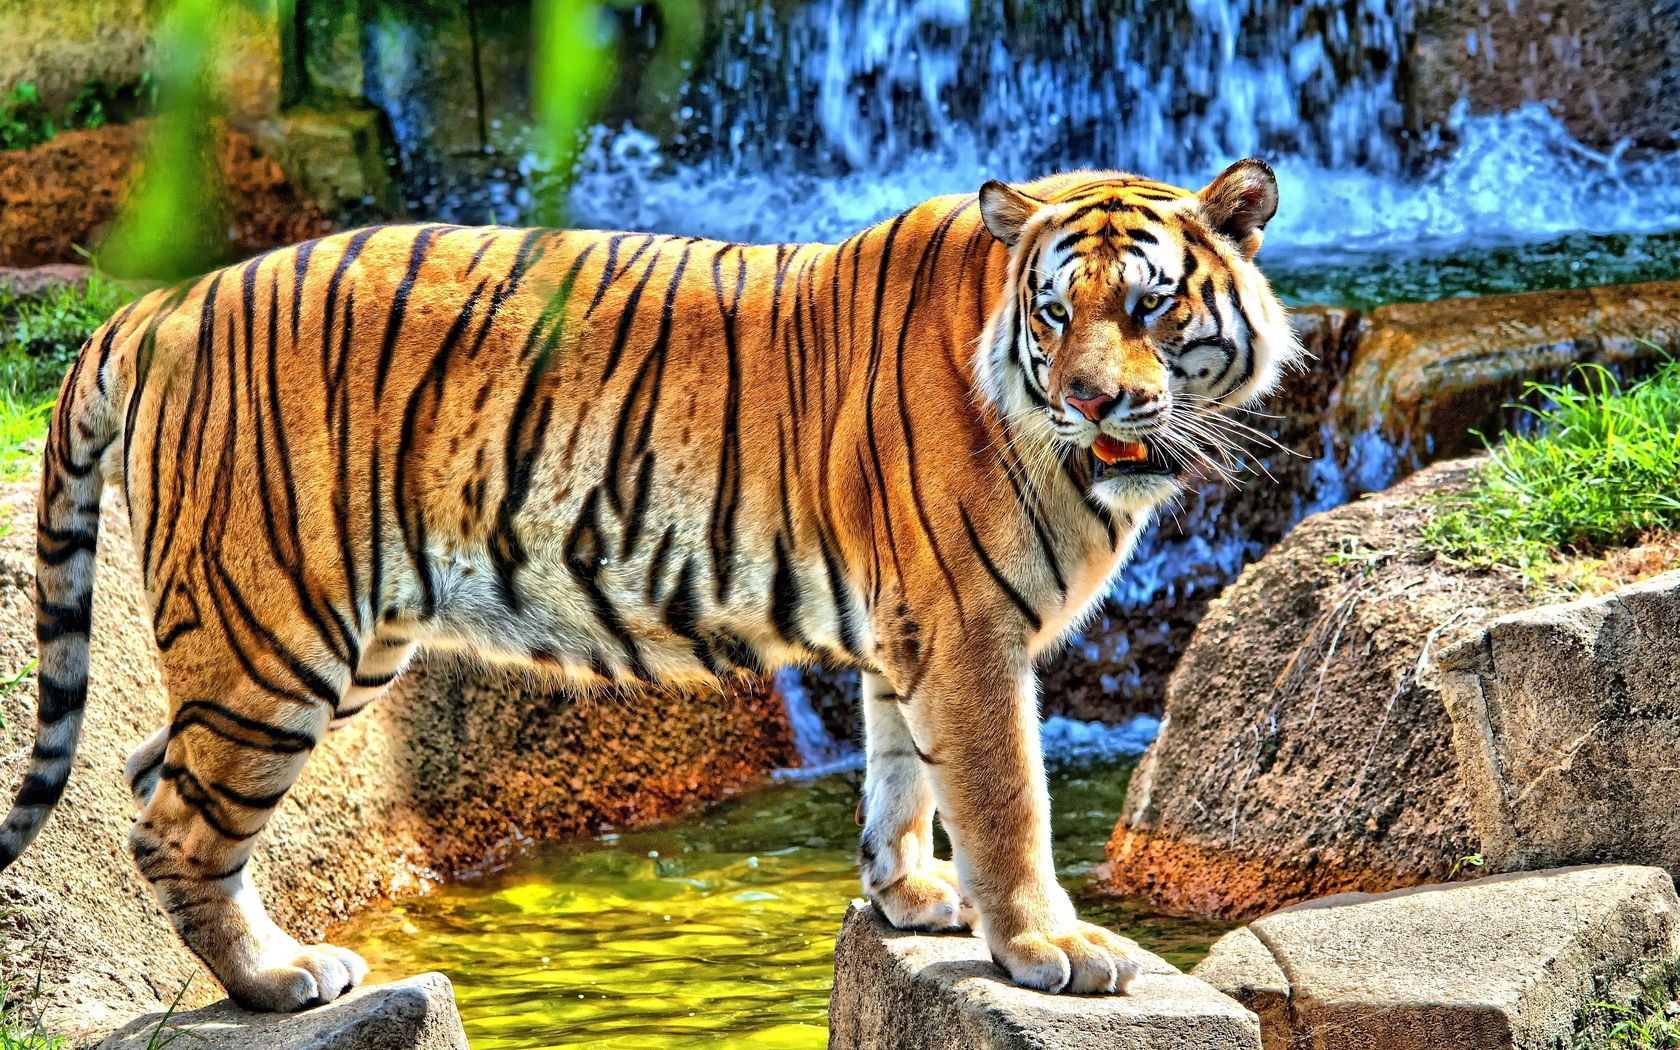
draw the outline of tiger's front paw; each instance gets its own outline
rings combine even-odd
[[[890,885],[871,889],[869,895],[889,923],[898,929],[926,932],[965,932],[977,926],[978,916],[973,907],[963,896],[954,865],[948,861],[937,861],[930,865],[908,873]]]
[[[994,961],[1018,984],[1052,993],[1097,994],[1123,994],[1143,968],[1137,944],[1102,927],[1076,920],[1063,927],[1049,930],[1029,930],[991,944]]]
[[[228,975],[223,982],[235,1002],[249,1010],[265,1012],[293,1012],[332,1002],[362,982],[369,971],[366,964],[356,953],[328,944],[302,946],[289,938],[275,937],[267,947],[260,964],[249,971]]]

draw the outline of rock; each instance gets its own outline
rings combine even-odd
[[[1482,447],[1474,431],[1495,434],[1516,420],[1516,413],[1506,406],[1524,393],[1526,383],[1562,381],[1575,363],[1596,363],[1626,375],[1648,368],[1680,350],[1680,282],[1668,281],[1600,288],[1447,299],[1429,303],[1384,305],[1366,313],[1341,391],[1335,427],[1350,440],[1375,435],[1401,472],[1437,459],[1464,454]]]
[[[90,79],[115,87],[138,83],[147,67],[151,50],[151,4],[146,0],[79,0],[74,4],[57,0],[8,0],[0,6],[0,39],[6,42],[7,61],[0,63],[0,98],[9,95],[21,82],[34,84],[44,105],[54,113],[71,102]]]
[[[1680,871],[1680,777],[1673,772],[1680,749],[1680,573],[1668,573],[1603,596],[1533,609],[1498,618],[1441,656],[1442,688],[1474,824],[1488,861],[1499,870],[1606,861],[1646,863]]]
[[[24,266],[83,261],[76,248],[94,248],[103,241],[130,190],[148,121],[66,132],[33,149],[0,152],[0,266]],[[211,204],[225,212],[225,235],[217,253],[222,260],[246,256],[277,245],[291,243],[324,233],[331,226],[319,208],[290,182],[278,164],[260,150],[251,135],[224,126],[218,131],[215,158],[224,188],[221,201]]]
[[[0,267],[0,287],[19,297],[33,297],[42,295],[54,288],[64,286],[80,287],[87,284],[93,273],[92,268],[84,264],[59,263],[25,268]]]
[[[322,742],[264,831],[252,864],[253,880],[277,923],[308,942],[370,901],[418,893],[442,880],[502,864],[535,838],[591,833],[655,821],[758,780],[794,758],[784,716],[765,686],[749,683],[685,694],[670,691],[582,697],[510,671],[465,672],[449,657],[412,669],[383,699]],[[125,514],[118,500],[108,498],[102,519],[92,632],[89,713],[66,796],[35,842],[0,880],[0,952],[9,973],[41,974],[41,1006],[52,1029],[76,1036],[107,1033],[138,1014],[162,1009],[190,979],[185,1007],[198,1007],[221,993],[176,937],[127,855],[126,838],[134,812],[121,772],[125,757],[167,718],[153,635]],[[21,782],[35,706],[33,607],[35,484],[0,485],[0,682],[21,673],[19,686],[0,696],[0,792]]]
[[[293,108],[280,119],[273,149],[304,191],[342,225],[380,221],[401,213],[396,184],[392,178],[381,119],[377,111],[363,107],[343,106],[329,109]]]
[[[202,1009],[173,1015],[153,1014],[134,1021],[102,1042],[98,1050],[151,1050],[160,1031],[165,1039],[177,1032],[197,1050],[255,1050],[266,1046],[291,1050],[467,1050],[468,1045],[448,978],[435,972],[387,984],[364,987],[332,1003],[295,1014],[249,1013],[225,1001]]]
[[[1569,1044],[1584,1020],[1587,1033],[1604,1036],[1592,1003],[1630,1004],[1651,981],[1666,977],[1680,960],[1680,904],[1669,876],[1658,868],[1608,865],[1496,876],[1465,883],[1426,886],[1377,895],[1344,894],[1286,908],[1222,938],[1193,972],[1259,1013],[1265,1050],[1309,1046],[1316,1050],[1549,1050]]]
[[[1680,124],[1680,21],[1672,4],[1631,4],[1615,0],[1529,0],[1523,3],[1477,3],[1455,0],[1419,5],[1405,100],[1408,127],[1419,141],[1429,141],[1444,127],[1451,142],[1450,113],[1463,99],[1472,113],[1500,113],[1539,102],[1558,116],[1571,135],[1598,150],[1612,150],[1625,143],[1649,149],[1673,149]]]
[[[1450,724],[1440,702],[1436,654],[1491,617],[1523,607],[1520,580],[1458,569],[1416,551],[1417,532],[1434,510],[1433,497],[1467,487],[1477,460],[1437,464],[1389,491],[1309,518],[1214,600],[1168,685],[1161,731],[1137,768],[1099,880],[1115,893],[1142,895],[1171,910],[1243,918],[1326,893],[1382,890],[1445,876],[1455,859],[1475,850],[1475,836],[1458,778]]]
[[[1014,986],[992,962],[983,939],[973,936],[916,934],[893,930],[865,901],[852,902],[837,940],[835,981],[830,1004],[830,1050],[1187,1050],[1259,1050],[1259,1026],[1254,1016],[1231,999],[1153,955],[1126,996],[1052,995]]]

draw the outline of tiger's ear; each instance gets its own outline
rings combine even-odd
[[[1211,229],[1234,242],[1245,258],[1252,259],[1260,248],[1263,229],[1275,214],[1278,203],[1277,183],[1272,169],[1263,160],[1248,158],[1231,165],[1198,194],[1200,216]]]
[[[978,196],[980,211],[986,227],[996,238],[1007,246],[1013,247],[1017,242],[1026,224],[1043,202],[996,180],[989,180],[980,188]]]

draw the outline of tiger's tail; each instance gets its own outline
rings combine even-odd
[[[86,344],[60,390],[46,442],[38,506],[36,596],[39,683],[36,732],[28,771],[0,830],[0,871],[9,866],[29,845],[63,795],[72,768],[88,692],[89,650],[100,501],[104,481],[100,458],[119,430],[116,415],[104,381],[95,377],[101,366],[92,348],[104,333],[104,348],[109,350],[118,320],[112,320]]]

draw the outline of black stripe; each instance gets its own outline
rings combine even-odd
[[[1032,630],[1037,633],[1042,627],[1042,619],[1024,597],[1000,570],[980,539],[965,506],[959,503],[958,510],[970,543],[989,575],[1027,620]]]
[[[600,586],[599,569],[613,557],[599,526],[600,485],[590,490],[563,547],[563,557],[568,570],[589,599],[596,617],[623,648],[631,673],[643,681],[651,681],[653,676],[643,663],[639,647],[629,632],[621,615]]]
[[[394,293],[390,306],[375,375],[374,401],[382,400],[394,356],[396,346],[406,315],[408,301],[430,248],[431,243],[440,230],[436,226],[427,226],[418,231],[411,249],[405,274]]]
[[[788,642],[807,648],[812,648],[798,624],[798,612],[801,601],[800,585],[791,565],[783,535],[777,534],[774,543],[775,566],[771,589],[771,619],[779,635]]]
[[[31,772],[26,776],[14,802],[14,808],[37,807],[52,807],[60,800],[66,786],[70,770],[69,766],[65,766],[54,775]]]
[[[86,678],[69,683],[64,683],[49,677],[43,673],[38,678],[38,701],[37,720],[43,726],[52,726],[73,714],[80,712],[85,705],[87,692]]]

